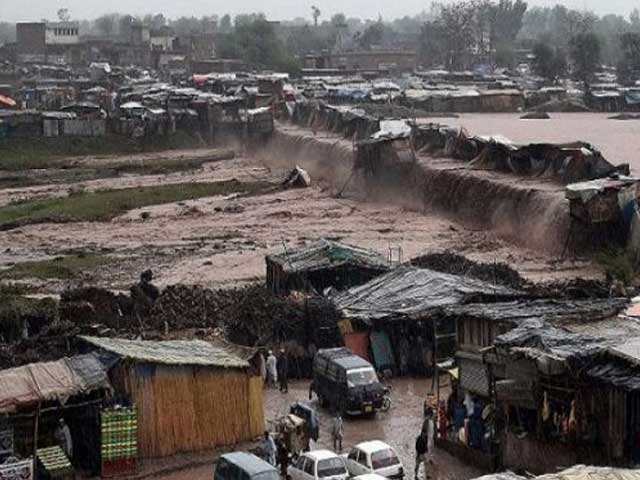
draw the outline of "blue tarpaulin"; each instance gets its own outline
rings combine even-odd
[[[373,360],[376,370],[395,369],[395,361],[389,337],[385,332],[378,331],[370,333],[370,339],[373,356]]]

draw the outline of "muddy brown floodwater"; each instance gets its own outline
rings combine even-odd
[[[386,413],[378,413],[375,418],[345,418],[343,450],[347,451],[352,446],[363,441],[376,439],[384,441],[396,449],[405,467],[405,480],[412,480],[414,472],[414,446],[415,438],[422,425],[422,407],[425,396],[431,393],[432,379],[409,379],[403,378],[386,382],[391,386],[392,396],[392,409]],[[265,414],[268,423],[287,413],[291,403],[295,401],[308,401],[308,393],[309,381],[289,382],[289,394],[281,394],[275,389],[265,390]],[[428,472],[432,480],[465,480],[482,475],[484,472],[463,463],[456,458],[437,448],[434,458],[434,464]],[[325,448],[332,449],[330,430],[332,416],[330,412],[319,407],[315,396],[311,403],[319,414],[320,426],[320,437],[318,443],[312,445],[312,449]],[[212,479],[213,465],[201,466],[155,477],[167,480],[197,480]]]
[[[541,142],[562,143],[581,140],[591,144],[602,152],[603,156],[613,163],[629,163],[634,174],[638,174],[640,170],[640,144],[638,140],[640,133],[640,120],[618,120],[608,119],[614,114],[598,113],[549,113],[551,120],[520,120],[521,114],[505,113],[507,114],[461,114],[459,118],[440,118],[439,123],[454,126],[463,126],[472,135],[502,135],[517,143]],[[435,119],[425,119],[426,123]]]

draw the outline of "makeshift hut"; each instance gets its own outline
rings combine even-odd
[[[0,371],[0,460],[7,457],[15,457],[23,460],[17,464],[20,471],[33,470],[33,464],[28,460],[37,456],[41,464],[39,469],[47,469],[42,464],[44,458],[57,457],[56,467],[44,473],[61,474],[59,466],[67,473],[73,470],[71,462],[88,472],[96,475],[100,470],[100,436],[99,417],[101,408],[112,390],[104,366],[96,356],[89,354],[48,362],[36,363]],[[73,459],[67,458],[55,437],[55,432],[62,418],[69,428],[72,442]],[[8,478],[0,473],[0,478]],[[7,464],[1,468],[10,468]]]
[[[349,342],[352,332],[368,332],[374,361],[378,368],[396,368],[402,374],[410,373],[419,374],[432,370],[436,360],[452,356],[456,346],[456,321],[442,317],[443,308],[473,302],[479,303],[512,300],[526,295],[521,291],[471,278],[424,269],[409,267],[399,267],[364,284],[334,296],[332,300],[343,316],[342,328],[347,346],[351,346]]]
[[[290,250],[285,248],[282,253],[274,254],[266,256],[267,276],[267,287],[276,294],[286,294],[293,290],[316,291],[321,292],[329,287],[341,290],[365,283],[388,270],[388,261],[381,255],[365,249],[325,239],[323,239],[300,248]]]
[[[138,414],[138,449],[142,458],[169,456],[179,452],[189,452],[230,445],[256,438],[264,431],[264,420],[262,396],[262,378],[252,375],[249,360],[253,352],[242,351],[200,340],[144,341],[90,337],[80,337],[86,342],[102,352],[114,362],[109,374],[117,394],[125,398],[136,407]]]
[[[627,305],[625,299],[601,299],[570,300],[560,299],[524,299],[507,302],[456,305],[443,308],[443,315],[457,324],[457,348],[455,356],[455,365],[458,375],[458,382],[454,384],[446,405],[446,418],[442,419],[437,441],[439,446],[470,463],[490,470],[498,464],[498,439],[494,437],[495,427],[495,417],[491,409],[494,402],[493,392],[497,390],[504,396],[508,387],[514,387],[509,391],[513,398],[532,406],[535,402],[525,394],[531,390],[525,385],[501,381],[515,369],[528,372],[526,368],[514,362],[504,362],[491,350],[496,338],[527,322],[542,319],[555,322],[590,321],[613,317]],[[473,409],[486,414],[480,415],[469,414],[468,402],[473,402]],[[437,376],[437,389],[436,398],[441,398],[439,376]],[[525,383],[536,376],[535,372],[529,372],[530,376],[525,378]],[[470,435],[461,435],[459,431],[468,429]],[[493,387],[495,381],[499,387]]]
[[[571,467],[558,472],[551,473],[535,477],[525,476],[518,475],[509,471],[491,474],[476,478],[475,480],[583,480],[587,479],[592,480],[636,480],[640,479],[640,472],[636,469],[624,469],[608,467],[601,467],[581,465],[575,465]]]
[[[625,347],[640,340],[640,317],[624,315],[595,319],[586,316],[569,319],[528,319],[507,333],[496,337],[494,354],[486,357],[492,373],[497,410],[504,415],[500,437],[502,464],[509,468],[523,469],[536,473],[552,472],[559,465],[568,465],[587,461],[594,464],[623,466],[633,463],[633,455],[639,455],[636,442],[638,433],[638,394],[637,367],[620,357],[620,352],[636,350]]]

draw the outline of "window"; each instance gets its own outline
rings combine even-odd
[[[229,480],[230,474],[230,464],[223,459],[221,459],[218,463],[214,476],[215,480]]]
[[[372,453],[371,457],[372,467],[375,470],[392,466],[400,463],[398,457],[392,449],[385,449]]]
[[[359,450],[355,448],[351,450],[348,456],[349,459],[354,461],[358,461],[358,456]]]
[[[304,466],[306,459],[306,457],[302,456],[298,458],[298,459],[295,466],[298,470],[303,471],[304,471]]]
[[[349,387],[370,385],[376,383],[378,380],[375,371],[371,368],[362,368],[364,369],[351,370],[347,372],[347,382]]]
[[[307,458],[307,460],[304,466],[304,472],[312,476],[312,477],[316,475],[314,471],[315,467],[315,462],[313,459]]]
[[[368,460],[367,455],[364,451],[361,451],[359,452],[358,463],[365,467],[370,468]]]
[[[347,473],[345,465],[342,459],[338,457],[334,457],[336,458],[331,458],[322,460],[318,462],[318,477],[321,478],[329,477],[339,475],[343,475]]]

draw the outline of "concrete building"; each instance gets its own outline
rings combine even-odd
[[[415,51],[401,50],[368,50],[366,51],[357,51],[334,53],[327,53],[319,55],[309,55],[305,57],[305,68],[310,69],[329,69],[354,70],[376,70],[401,71],[414,71],[417,61],[417,55]]]
[[[79,43],[79,22],[73,21],[69,21],[65,22],[56,22],[46,23],[45,36],[45,41],[46,45],[74,45]]]

